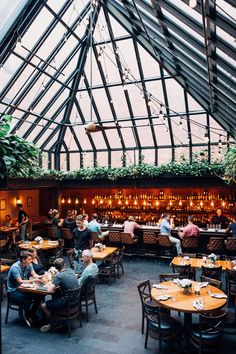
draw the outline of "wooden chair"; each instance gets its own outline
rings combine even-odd
[[[67,249],[67,250],[73,247],[75,243],[73,235],[70,229],[68,228],[61,228],[61,234],[63,241],[64,239],[65,245],[65,249]]]
[[[120,247],[121,245],[121,241],[120,232],[118,231],[109,231],[108,242],[109,240],[109,245],[112,246]]]
[[[184,237],[182,240],[182,248],[188,252],[191,252],[192,250],[196,250],[198,249],[199,239],[198,237]]]
[[[175,340],[179,343],[179,351],[181,344],[180,345],[182,327],[180,323],[168,314],[160,312],[160,308],[158,306],[154,306],[148,303],[144,300],[143,306],[144,304],[145,317],[147,322],[145,339],[145,343],[144,347],[147,348],[149,332],[151,329],[153,334],[152,337],[159,341],[159,349],[161,352],[162,342],[167,342]]]
[[[224,323],[226,316],[226,311],[220,311],[215,314],[214,313],[210,314],[199,314],[199,324],[193,325],[188,336],[189,342],[196,350],[197,348],[199,354],[205,352],[209,353],[216,352],[220,353],[221,351],[222,339],[223,335]]]
[[[97,243],[101,243],[103,240],[103,238],[99,238],[98,234],[96,232],[92,232],[91,234],[92,236],[93,244]]]
[[[158,235],[158,242],[160,250],[161,250],[165,253],[161,254],[162,257],[168,256],[166,257],[172,257],[176,255],[176,252],[175,245],[172,243],[167,235]]]
[[[48,239],[54,240],[58,240],[58,238],[55,228],[51,226],[52,227],[47,227],[45,228],[46,234]]]
[[[95,309],[95,313],[97,314],[98,313],[97,309],[96,298],[95,288],[97,283],[97,276],[93,277],[91,276],[89,277],[88,277],[85,283],[86,284],[83,284],[81,291],[81,306],[85,306],[86,312],[86,322],[88,322],[88,307],[93,304]]]
[[[143,232],[143,243],[145,247],[146,255],[150,257],[155,257],[157,253],[158,243],[158,239],[155,233],[156,232]]]
[[[222,266],[218,266],[213,268],[205,267],[207,266],[202,266],[202,272],[201,277],[204,276],[210,278],[215,279],[220,281],[221,279]]]
[[[138,241],[133,239],[130,233],[126,233],[122,232],[120,233],[121,241],[122,245],[125,247],[124,254],[127,256],[133,257],[136,253],[136,245]]]
[[[221,254],[224,253],[225,249],[225,245],[224,238],[216,237],[211,237],[208,244],[207,243],[207,248],[209,252],[217,253]]]
[[[218,288],[219,289],[223,288],[222,287],[223,282],[218,280],[203,276],[201,276],[201,281],[203,282],[207,282],[211,285]]]
[[[67,325],[68,337],[71,337],[71,320],[77,318],[79,318],[80,322],[80,327],[82,327],[81,317],[80,310],[80,303],[81,299],[80,298],[81,290],[81,286],[75,289],[70,289],[64,292],[63,291],[63,296],[66,301],[66,307],[63,309],[59,310],[52,314],[52,322],[55,321],[59,320],[66,321]]]
[[[99,271],[98,276],[100,281],[101,278],[102,280],[107,279],[108,279],[109,285],[111,284],[111,280],[113,277],[113,281],[116,281],[116,272],[118,260],[118,255],[114,253],[110,256],[110,257],[108,262],[100,264],[99,267]]]
[[[226,249],[227,255],[231,256],[229,255],[231,255],[235,256],[236,254],[236,238],[230,237],[228,237],[226,241]]]
[[[7,294],[7,306],[5,320],[5,324],[9,323],[8,322],[9,310],[18,311],[20,317],[22,317],[23,313],[23,306],[20,305],[11,300],[8,291]],[[6,290],[7,292],[7,279],[4,279],[4,282]]]
[[[176,272],[180,274],[180,278],[187,278],[189,279],[196,280],[196,272],[195,268],[192,268],[190,264],[184,265],[176,265],[172,264],[172,269],[174,274]]]
[[[151,288],[150,281],[148,280],[142,282],[137,286],[141,302],[142,310],[142,319],[141,332],[143,335],[144,331],[144,325],[146,313],[144,307],[144,301],[146,301],[148,303],[154,305],[152,306],[157,306],[159,305],[155,304],[151,297]]]
[[[230,306],[230,302],[231,302],[233,297],[234,312],[228,310],[224,328],[224,332],[228,334],[236,334],[236,271],[227,269],[226,272],[226,285],[228,300],[228,307]]]
[[[159,274],[159,278],[160,282],[162,282],[171,281],[175,279],[179,279],[179,275],[181,274],[177,273],[161,273],[163,274]]]
[[[123,248],[118,250],[116,254],[117,254],[117,270],[116,268],[117,275],[118,280],[120,277],[120,271],[121,269],[121,274],[124,275],[123,257],[124,247]]]

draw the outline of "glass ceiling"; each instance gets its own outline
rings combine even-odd
[[[214,0],[198,1],[196,8],[189,8],[188,1],[174,0],[148,1],[140,0],[132,1],[105,0],[101,1],[67,0],[28,0],[7,33],[1,36],[1,76],[0,113],[14,116],[12,132],[34,143],[44,151],[44,167],[71,170],[86,166],[121,166],[124,153],[128,164],[139,163],[143,158],[146,163],[159,164],[184,158],[191,160],[194,153],[204,150],[209,160],[222,157],[222,142],[226,146],[235,133],[235,83],[235,56],[236,11],[232,0]],[[84,125],[92,122],[97,124],[101,131],[87,134]]]

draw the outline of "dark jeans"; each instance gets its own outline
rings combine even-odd
[[[42,295],[26,293],[19,290],[16,290],[12,292],[7,293],[11,301],[23,307],[24,310],[27,315],[35,315],[35,313],[40,304],[44,297]]]

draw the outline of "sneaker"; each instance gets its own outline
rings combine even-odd
[[[52,327],[52,325],[50,324],[46,324],[48,325],[45,325],[40,328],[40,332],[44,333],[50,331]]]
[[[31,328],[31,324],[30,317],[29,319],[23,311],[23,317],[25,322],[29,328]]]

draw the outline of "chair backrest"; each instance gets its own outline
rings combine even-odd
[[[184,237],[182,240],[182,246],[185,248],[189,249],[193,248],[196,249],[198,247],[199,239],[198,237]]]
[[[166,235],[158,235],[158,240],[159,246],[164,247],[172,247],[173,245],[168,236]]]
[[[146,244],[156,245],[158,242],[157,236],[156,236],[155,232],[144,232],[143,235],[143,243]]]
[[[133,238],[132,237],[130,233],[126,233],[122,232],[120,233],[121,241],[123,244],[134,244]]]
[[[120,232],[118,231],[109,231],[109,242],[121,242]]]
[[[67,305],[67,306],[72,307],[73,305],[73,307],[80,304],[80,298],[81,290],[82,286],[79,287],[75,289],[69,289],[63,292],[63,296],[66,301]]]
[[[0,248],[2,248],[6,247],[7,243],[9,239],[10,238],[8,238],[0,240]]]
[[[230,237],[228,237],[226,243],[226,247],[227,251],[236,252],[236,238]]]
[[[213,279],[205,276],[201,276],[201,281],[204,282],[208,282],[209,284],[218,288],[221,289],[223,282],[216,279]]]
[[[211,237],[207,246],[208,250],[214,252],[212,251],[216,252],[220,252],[223,251],[225,247],[224,238],[216,237]]]
[[[234,270],[227,269],[226,272],[226,281],[227,287],[229,294],[236,296],[236,271]]]
[[[74,239],[70,229],[68,228],[61,228],[61,231],[62,239],[67,240],[69,240]]]
[[[172,264],[173,273],[179,273],[179,277],[182,278],[189,278],[190,274],[191,265],[190,264],[184,265],[174,265]]]
[[[206,334],[214,336],[212,337],[213,341],[215,337],[217,333],[219,334],[223,334],[223,330],[225,318],[226,318],[227,312],[223,311],[217,311],[216,313],[204,314],[200,314],[199,318],[200,330],[200,340],[202,337],[203,332],[204,334],[204,338]],[[210,340],[210,337],[207,338]]]
[[[178,279],[180,275],[179,273],[162,273],[164,274],[159,274],[159,278],[160,282],[164,282],[173,280],[174,279]]]
[[[185,253],[181,253],[180,256],[183,257],[196,258],[196,253],[187,253],[183,252]]]
[[[55,228],[51,226],[52,227],[46,227],[45,231],[46,229],[47,238],[54,240],[58,240],[58,238]]]
[[[205,267],[207,266],[202,266],[202,276],[204,276],[214,279],[221,280],[221,278],[222,266],[218,266],[213,268]]]
[[[92,237],[94,243],[100,243],[101,241],[101,240],[96,232],[93,232],[91,233]]]
[[[150,280],[146,280],[138,284],[138,286],[137,286],[141,301],[142,305],[142,307],[145,300],[150,300],[151,298],[151,289]]]
[[[143,303],[144,311],[146,314],[146,316],[147,320],[151,319],[152,323],[156,322],[154,323],[158,326],[154,326],[158,329],[161,329],[160,316],[160,311],[159,307],[151,304],[144,300]]]
[[[84,284],[82,285],[82,289],[81,291],[83,295],[88,298],[89,297],[93,296],[95,292],[95,287],[97,283],[97,276],[89,276],[86,280]]]

